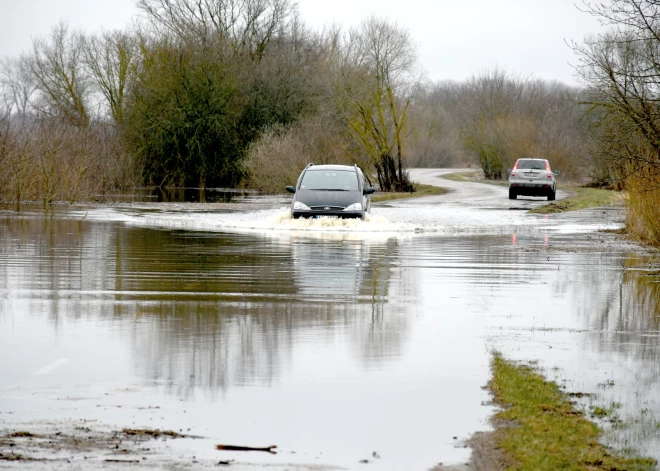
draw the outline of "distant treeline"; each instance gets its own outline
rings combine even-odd
[[[411,191],[405,166],[450,166],[481,161],[489,176],[496,177],[518,157],[532,155],[551,157],[557,166],[576,176],[583,175],[575,161],[583,157],[587,128],[581,122],[576,102],[579,91],[563,85],[511,78],[497,70],[465,83],[427,83],[418,69],[415,49],[408,32],[386,21],[371,17],[354,30],[309,31],[290,0],[139,0],[142,19],[126,30],[91,34],[71,30],[64,22],[53,27],[50,37],[35,39],[32,50],[1,64],[2,89],[0,193],[5,200],[77,200],[138,185],[211,187],[244,185],[268,191],[282,191],[284,183],[292,183],[307,162],[358,163],[374,176],[382,190]]]
[[[292,0],[138,0],[141,17],[125,30],[91,34],[71,30],[64,22],[54,26],[49,37],[36,39],[31,50],[0,64],[0,200],[76,201],[137,186],[250,187],[273,193],[292,183],[306,163],[359,163],[383,191],[413,191],[404,168],[479,165],[488,178],[502,178],[518,157],[546,158],[569,179],[644,191],[644,198],[657,189],[660,148],[658,101],[660,29],[650,19],[657,18],[658,8],[652,1],[614,0],[610,6],[595,7],[590,13],[619,28],[574,46],[584,86],[578,88],[555,82],[516,77],[500,70],[489,70],[463,82],[428,82],[421,71],[409,32],[394,23],[373,17],[347,32],[335,27],[316,32],[306,27]],[[646,227],[646,215],[630,221]]]

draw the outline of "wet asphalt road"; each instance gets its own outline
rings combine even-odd
[[[436,199],[444,204],[452,204],[481,209],[531,209],[547,203],[547,197],[531,197],[521,196],[516,200],[508,200],[508,187],[474,182],[460,182],[442,178],[445,174],[475,172],[475,169],[464,168],[466,169],[410,169],[409,174],[411,179],[416,182],[450,189],[451,193],[423,200],[423,205]],[[555,200],[560,200],[570,196],[568,192],[558,189]]]

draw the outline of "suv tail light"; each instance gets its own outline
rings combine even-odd
[[[511,172],[511,176],[515,177],[516,175],[517,166],[519,162],[518,160],[517,160]]]

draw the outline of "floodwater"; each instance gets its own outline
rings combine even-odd
[[[508,358],[532,361],[570,392],[589,393],[579,406],[610,405],[620,422],[610,430],[607,442],[619,448],[635,448],[660,460],[660,271],[657,258],[617,244],[614,236],[596,230],[620,227],[621,210],[583,212],[580,216],[533,216],[509,207],[465,209],[439,198],[375,205],[371,221],[291,221],[281,200],[228,205],[111,206],[73,207],[45,214],[35,210],[0,212],[0,429],[27,430],[40,424],[79,420],[120,429],[144,427],[173,430],[205,438],[168,442],[182,465],[234,459],[237,469],[332,469],[425,470],[437,465],[467,462],[471,452],[462,442],[476,431],[489,429],[488,418],[494,411],[486,390],[491,352],[498,349]],[[278,454],[215,451],[215,443],[256,446],[278,445]]]

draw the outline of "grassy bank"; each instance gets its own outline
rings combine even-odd
[[[451,173],[441,176],[443,178],[454,181],[469,182],[473,182],[486,183],[499,186],[506,186],[509,184],[507,182],[492,180],[486,180],[483,175],[483,171],[479,170],[473,170],[475,171]]]
[[[608,190],[592,188],[586,188],[575,185],[562,185],[557,188],[574,194],[565,199],[553,202],[540,206],[529,211],[530,213],[541,214],[547,214],[578,210],[595,207],[616,205],[615,204],[623,203],[623,198],[620,193]],[[466,181],[485,183],[493,185],[507,187],[509,182],[501,181],[496,181],[484,180],[482,171],[476,171],[472,172],[463,172],[446,175],[443,177],[455,181]]]
[[[585,418],[582,412],[576,410],[554,382],[547,381],[530,366],[507,361],[496,353],[492,361],[492,377],[489,387],[496,401],[505,408],[495,416],[499,424],[511,424],[511,427],[498,427],[496,434],[496,443],[506,454],[510,460],[510,466],[506,469],[523,470],[647,470],[654,469],[655,460],[620,455],[600,444],[598,440],[602,432],[599,427]]]
[[[413,198],[427,196],[446,194],[449,190],[445,188],[429,185],[415,184],[416,191],[412,193],[384,193],[376,192],[371,198],[372,203],[375,203],[405,198]]]
[[[530,213],[543,214],[547,214],[584,209],[588,208],[614,205],[623,202],[622,194],[617,192],[608,190],[575,186],[570,187],[561,187],[562,190],[571,192],[575,194],[563,200],[553,202],[530,210]]]

